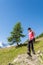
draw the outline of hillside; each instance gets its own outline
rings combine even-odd
[[[27,52],[27,44],[25,44],[17,48],[13,47],[6,48],[0,49],[0,65],[8,65],[8,63],[13,61],[17,56],[18,58],[18,55],[21,55],[22,57],[22,54],[26,54]],[[43,37],[42,39],[40,38],[42,40],[39,40],[37,39],[34,45],[36,52],[37,53],[40,49],[42,53],[43,49]],[[19,65],[21,64],[16,64]],[[15,63],[13,64],[15,65]]]
[[[41,34],[36,37],[36,38],[40,38],[43,37],[43,33],[41,33]]]
[[[32,57],[30,57],[26,54],[22,54],[17,56],[18,57],[14,59],[12,63],[9,64],[12,65],[12,64],[15,65],[43,65],[43,52],[42,51],[38,51],[36,55],[32,54]]]

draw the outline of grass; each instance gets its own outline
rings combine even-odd
[[[8,65],[8,63],[14,61],[12,60],[20,54],[26,53],[27,51],[27,47],[28,46],[24,45],[18,48],[13,47],[0,49],[0,65]],[[42,40],[38,42],[37,41],[34,45],[35,49],[35,51],[42,50],[43,50],[43,40]]]
[[[6,65],[10,62],[18,55],[26,52],[26,47],[24,46],[22,47],[17,48],[13,47],[9,48],[0,49],[0,65]]]
[[[43,51],[43,40],[39,41],[41,42],[34,43],[36,44],[34,46],[36,51],[40,50]]]

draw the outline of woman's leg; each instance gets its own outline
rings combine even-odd
[[[33,41],[32,39],[31,44],[31,46],[33,54],[35,54],[34,46]]]
[[[31,54],[31,41],[29,41],[28,44],[28,50],[27,54],[31,57],[32,57]]]

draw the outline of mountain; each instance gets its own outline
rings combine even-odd
[[[0,44],[0,48],[4,47],[3,46],[1,41]]]
[[[41,34],[36,37],[36,38],[40,38],[43,37],[43,33],[41,33]]]
[[[10,47],[11,46],[7,43],[0,42],[0,48]]]
[[[35,41],[34,47],[36,52],[36,55],[34,56],[34,55],[32,55],[33,58],[32,58],[33,60],[30,59],[30,58],[27,57],[27,41],[26,44],[24,44],[18,47],[14,47],[14,46],[12,46],[7,48],[3,48],[2,49],[0,48],[0,65],[8,65],[8,64],[10,65],[9,63],[11,63],[12,65],[30,65],[33,64],[33,65],[43,65],[43,38],[38,38],[38,39],[36,39],[36,42]],[[36,62],[37,64],[35,64]],[[12,64],[13,61],[13,64]],[[4,45],[4,46],[6,46]],[[40,51],[40,53],[39,52]],[[39,57],[37,58],[37,57]],[[24,59],[22,60],[22,59]],[[21,61],[19,62],[19,61]],[[39,61],[41,61],[39,62]],[[32,63],[30,64],[30,63]],[[5,44],[5,43],[4,43]],[[38,52],[38,53],[37,52]],[[38,54],[38,55],[37,54]],[[36,56],[37,55],[37,56]],[[18,60],[17,59],[18,59]],[[16,62],[15,62],[16,61]],[[38,61],[38,62],[37,61]],[[34,64],[33,63],[34,63]]]

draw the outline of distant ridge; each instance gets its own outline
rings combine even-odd
[[[11,46],[7,43],[0,42],[0,48],[10,47]]]
[[[43,33],[42,33],[35,38],[38,38],[43,37]]]

